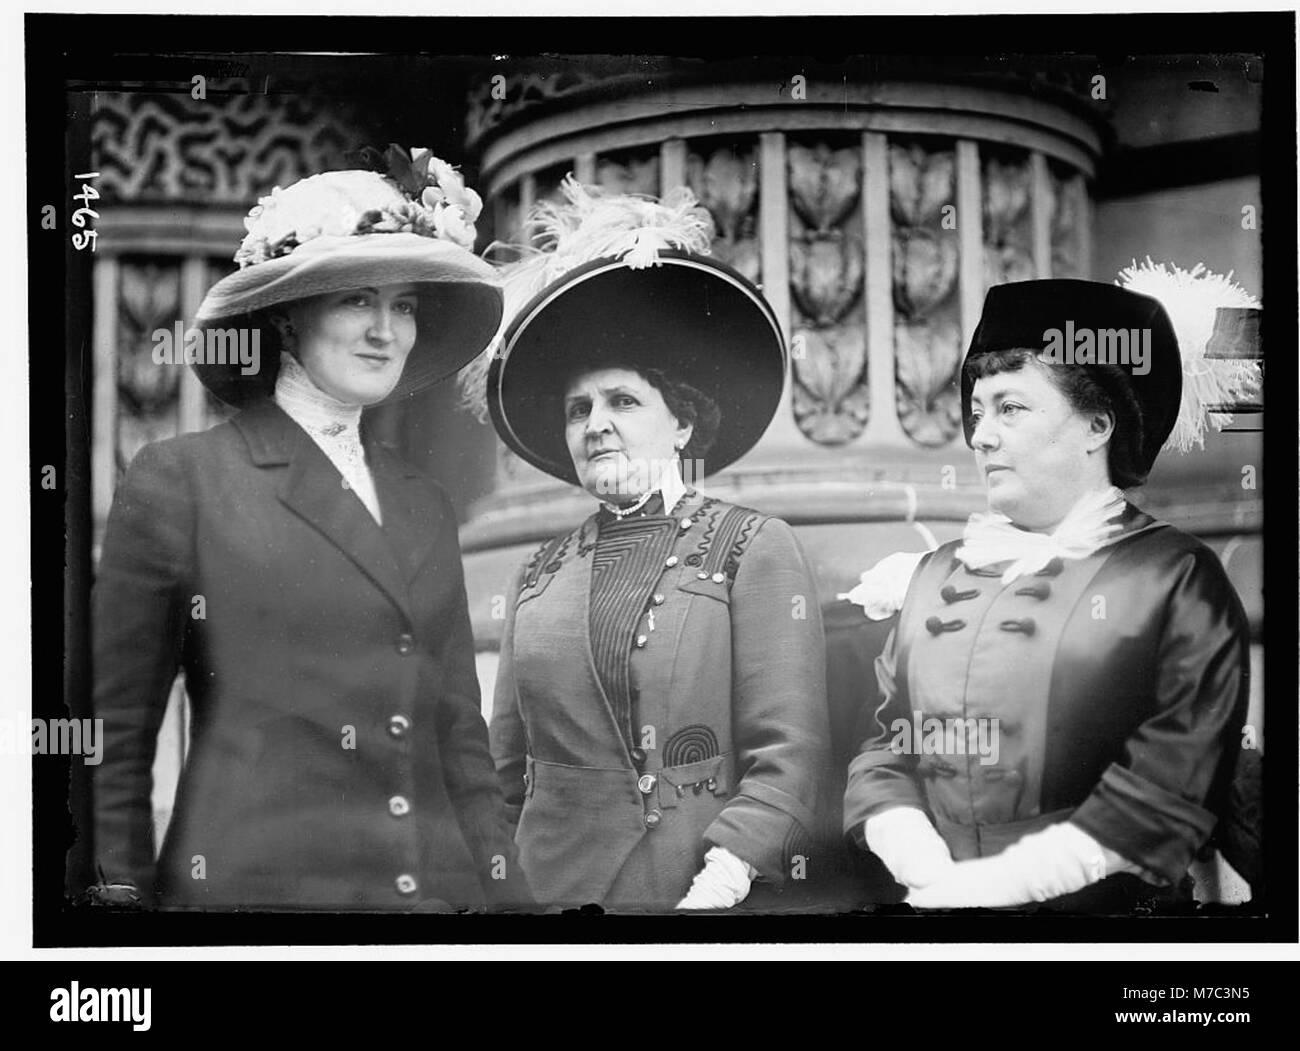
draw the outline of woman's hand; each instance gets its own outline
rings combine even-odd
[[[1097,841],[1070,822],[1061,822],[1042,831],[1024,837],[998,855],[953,863],[947,874],[924,887],[913,890],[904,901],[917,908],[997,908],[1043,901],[1080,890],[1107,876],[1107,852]]]
[[[737,905],[747,897],[753,879],[757,874],[755,869],[723,847],[714,846],[705,854],[705,865],[696,876],[686,896],[676,905],[676,909],[691,910],[724,909]]]
[[[890,808],[868,819],[863,826],[866,845],[885,865],[897,882],[913,890],[925,887],[949,875],[955,865],[945,842],[923,812],[915,807],[899,806]]]

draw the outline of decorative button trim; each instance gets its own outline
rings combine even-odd
[[[926,620],[925,625],[928,631],[933,635],[938,635],[945,632],[955,632],[966,626],[966,622],[961,619],[946,621],[937,616],[931,616]]]
[[[398,893],[409,896],[417,892],[418,886],[416,879],[412,876],[408,874],[401,874],[395,878],[395,885]]]
[[[397,795],[390,798],[388,805],[390,813],[396,817],[401,817],[406,815],[411,811],[411,806],[409,802],[404,796]]]
[[[390,735],[396,738],[402,738],[410,728],[411,724],[410,719],[404,715],[400,714],[391,715],[388,721],[388,731]]]
[[[638,789],[644,795],[648,795],[654,790],[657,780],[655,776],[650,774],[644,774],[638,780]]]
[[[974,598],[980,595],[980,589],[976,588],[960,590],[949,583],[941,589],[940,594],[944,601],[949,604]]]

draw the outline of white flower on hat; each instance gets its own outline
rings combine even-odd
[[[472,247],[476,239],[475,223],[482,210],[482,200],[476,192],[466,186],[462,176],[451,164],[435,156],[427,148],[412,148],[411,153],[412,168],[416,179],[422,178],[428,182],[420,194],[420,204],[431,212],[430,218],[436,235],[453,241],[468,249]]]
[[[476,231],[472,222],[467,221],[463,212],[457,207],[439,206],[433,210],[433,223],[437,236],[450,240],[466,248],[472,248],[476,238]]]
[[[429,175],[436,181],[436,188],[442,195],[443,201],[448,207],[458,209],[463,215],[464,220],[471,224],[475,222],[481,213],[482,201],[477,193],[466,186],[461,175],[448,163],[438,158],[431,156],[429,164]]]
[[[287,255],[300,245],[316,238],[378,233],[411,233],[450,241],[471,250],[476,239],[475,222],[482,210],[482,201],[452,166],[424,148],[411,149],[409,160],[394,146],[387,156],[390,174],[367,170],[339,171],[310,176],[286,188],[276,187],[251,210],[244,221],[247,233],[234,259],[242,268]]]
[[[285,188],[276,187],[251,210],[244,222],[248,232],[234,258],[243,267],[287,254],[300,244],[321,236],[347,236],[356,232],[358,225],[365,213],[399,207],[406,201],[397,186],[376,171],[338,171],[311,176]]]

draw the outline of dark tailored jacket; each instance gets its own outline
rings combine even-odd
[[[607,697],[594,666],[588,628],[596,518],[543,546],[516,582],[508,607],[491,724],[492,746],[506,801],[517,815],[521,863],[539,902],[570,906],[595,902],[614,909],[670,910],[687,891],[710,844],[720,845],[754,866],[769,886],[803,877],[819,784],[828,758],[823,632],[812,573],[788,524],[691,492],[665,523],[662,570],[637,599],[654,612],[655,630],[637,626],[624,637],[636,710],[635,726],[627,726]]]
[[[385,909],[476,907],[528,901],[495,777],[482,718],[454,511],[442,490],[379,443],[364,439],[385,523],[381,529],[314,441],[269,400],[212,429],[145,446],[134,459],[114,499],[94,591],[95,716],[104,719],[105,754],[94,781],[96,855],[106,877],[155,888],[162,905],[202,907]],[[155,869],[150,802],[151,765],[168,692],[179,666],[192,704],[191,748],[181,777],[172,820]]]
[[[953,557],[959,540],[939,547],[914,573],[896,629],[876,665],[883,697],[861,751],[851,765],[845,799],[845,831],[861,843],[864,820],[900,803],[927,810],[957,860],[995,854],[1028,833],[1067,818],[1141,869],[1147,884],[1177,886],[1196,851],[1207,841],[1223,808],[1240,745],[1248,697],[1248,628],[1243,609],[1217,557],[1200,542],[1128,505],[1119,537],[1084,560],[1056,560],[1038,574],[1001,585],[1001,565],[972,572]],[[998,718],[1000,749],[996,764],[983,763],[978,755],[898,753],[893,747],[901,720],[912,723],[914,711],[924,718]],[[1075,900],[1080,905],[1107,901],[1104,888]],[[1104,879],[1134,884],[1132,875]]]

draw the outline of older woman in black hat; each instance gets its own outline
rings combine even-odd
[[[404,397],[453,372],[487,344],[499,326],[503,296],[494,270],[470,253],[478,201],[453,169],[427,152],[393,150],[393,172],[349,171],[317,175],[275,192],[250,212],[236,272],[215,285],[200,308],[194,363],[207,387],[242,411],[214,429],[145,446],[132,463],[114,498],[94,592],[95,716],[104,720],[105,756],[93,783],[100,900],[140,899],[183,908],[443,909],[528,901],[493,771],[479,699],[454,510],[442,490],[372,438],[362,410]],[[176,671],[183,670],[192,710],[192,738],[167,836],[155,861],[150,795],[156,736]],[[259,364],[206,354],[206,332],[251,332],[254,345],[268,348]]]
[[[1219,561],[1205,545],[1128,503],[1122,490],[1142,484],[1177,420],[1183,376],[1175,332],[1157,300],[1102,283],[1049,279],[991,288],[960,378],[965,432],[986,485],[990,512],[973,516],[962,538],[926,555],[910,580],[897,625],[876,667],[885,700],[849,773],[844,831],[881,858],[918,908],[1007,907],[1038,903],[1069,911],[1120,911],[1187,898],[1187,865],[1213,831],[1238,753],[1247,700],[1248,640],[1245,615]]]
[[[521,572],[509,601],[490,732],[505,799],[516,809],[521,863],[540,903],[628,910],[725,909],[745,900],[755,878],[778,886],[802,877],[817,788],[827,753],[823,638],[811,570],[786,522],[699,493],[692,481],[732,464],[758,441],[779,403],[787,360],[779,325],[757,290],[728,268],[707,258],[708,221],[685,190],[657,201],[590,195],[570,179],[567,205],[545,212],[548,251],[523,263],[506,285],[541,290],[515,313],[486,377],[488,406],[500,438],[527,462],[590,493],[598,505],[581,525],[543,544]]]

